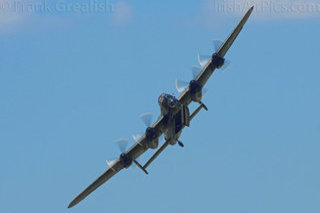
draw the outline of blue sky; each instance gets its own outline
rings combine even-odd
[[[186,2],[156,1],[119,1],[113,0],[104,12],[81,12],[65,10],[49,12],[38,10],[24,12],[8,10],[1,13],[0,36],[0,212],[6,213],[31,212],[35,213],[78,212],[207,212],[292,212],[319,212],[320,187],[319,156],[320,141],[319,100],[320,91],[319,54],[320,42],[319,13],[307,11],[310,5],[315,5],[319,1],[305,1],[304,9],[300,11],[256,10],[226,57],[232,61],[232,66],[226,73],[216,72],[208,82],[209,93],[203,100],[209,108],[208,112],[202,112],[183,133],[181,139],[185,145],[184,149],[170,146],[149,168],[149,177],[136,168],[122,171],[73,209],[67,209],[68,203],[107,168],[105,161],[120,155],[114,140],[143,132],[145,128],[138,116],[144,112],[153,112],[156,118],[159,113],[157,98],[162,92],[175,93],[174,79],[190,80],[191,76],[191,67],[197,64],[197,53],[210,53],[212,39],[225,39],[237,23],[244,12],[239,9],[217,11],[213,1],[190,1]],[[149,152],[139,160],[146,161],[153,152]],[[25,1],[32,5],[45,3],[40,1]],[[48,1],[49,7],[54,8],[57,2]],[[260,5],[263,0],[256,0],[255,4]],[[69,1],[72,8],[77,1]],[[282,1],[285,6],[290,1]],[[233,3],[225,0],[224,4]],[[269,0],[270,5],[276,1]]]

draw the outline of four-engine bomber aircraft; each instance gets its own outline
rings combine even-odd
[[[185,126],[189,126],[190,122],[203,107],[206,111],[208,109],[201,101],[203,94],[203,88],[209,78],[216,69],[224,69],[224,66],[228,64],[224,57],[253,11],[253,7],[251,7],[227,39],[216,46],[216,52],[208,59],[202,59],[199,55],[199,63],[203,66],[198,74],[185,86],[180,86],[178,81],[176,84],[178,91],[182,92],[178,98],[168,94],[163,94],[159,97],[158,101],[161,110],[161,114],[158,120],[151,126],[147,128],[145,134],[136,140],[136,142],[128,151],[122,150],[122,153],[119,158],[110,164],[108,169],[95,181],[82,192],[69,204],[68,208],[70,208],[77,204],[92,192],[121,170],[124,168],[129,168],[132,163],[134,163],[148,175],[147,168],[168,145],[174,145],[177,143],[183,147],[183,143],[178,140]],[[159,142],[159,138],[163,133],[165,142],[143,166],[137,162],[137,158],[149,149],[157,149]],[[188,106],[192,101],[199,103],[198,107],[190,116]]]

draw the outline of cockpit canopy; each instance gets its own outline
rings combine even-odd
[[[166,105],[172,108],[173,108],[177,105],[176,104],[178,101],[175,97],[169,94],[167,94],[163,93],[163,95],[162,93],[158,99],[158,102],[160,106],[162,106]]]
[[[158,102],[161,109],[162,114],[165,114],[171,111],[175,112],[178,105],[180,105],[178,100],[172,95],[163,93],[163,95],[162,93],[158,99]]]

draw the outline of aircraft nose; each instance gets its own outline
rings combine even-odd
[[[171,99],[169,99],[169,104],[168,102],[169,106],[169,107],[174,108],[176,107],[176,103],[175,100]]]

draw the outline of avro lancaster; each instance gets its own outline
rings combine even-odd
[[[137,165],[144,173],[148,174],[147,168],[159,155],[163,151],[170,145],[178,145],[182,147],[185,145],[179,139],[183,129],[189,126],[194,117],[203,109],[207,111],[207,106],[202,102],[202,98],[205,93],[204,87],[206,83],[215,70],[225,70],[230,63],[224,58],[227,52],[237,37],[253,11],[253,7],[251,7],[244,16],[236,27],[225,41],[215,41],[215,52],[209,57],[199,55],[198,59],[201,67],[194,67],[193,70],[194,75],[192,80],[187,83],[180,81],[176,81],[176,89],[181,93],[177,98],[169,94],[161,94],[158,100],[161,113],[158,119],[155,123],[151,124],[151,118],[150,114],[144,114],[142,117],[148,127],[142,137],[134,136],[135,144],[126,151],[127,140],[119,140],[118,142],[121,152],[119,158],[111,162],[107,161],[109,167],[105,172],[82,192],[69,204],[68,208],[73,207],[85,198],[92,192],[112,177],[123,169],[128,168],[133,164]],[[163,134],[165,141],[149,160],[142,166],[136,159],[150,149],[157,149],[159,144],[159,139]],[[188,106],[192,102],[198,103],[198,106],[191,114]]]

